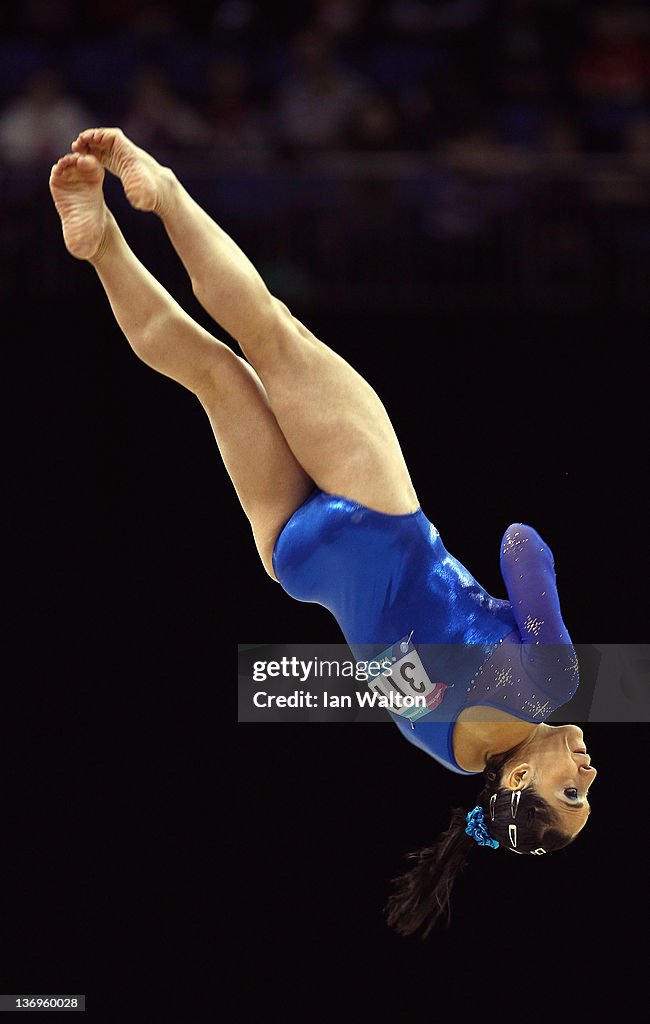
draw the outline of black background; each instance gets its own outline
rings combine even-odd
[[[326,1006],[389,1020],[511,1000],[554,1000],[565,981],[582,1007],[624,983],[632,992],[647,912],[644,789],[647,726],[594,724],[585,733],[598,774],[589,826],[571,849],[533,862],[478,848],[455,890],[451,928],[439,927],[428,941],[398,939],[385,927],[381,908],[406,851],[427,843],[446,826],[450,805],[473,806],[475,783],[451,775],[404,742],[391,725],[235,725],[234,679],[236,642],[341,642],[335,622],[322,608],[296,604],[264,574],[199,403],[137,361],[121,338],[91,270],[61,250],[61,261],[79,283],[76,300],[45,303],[32,294],[15,294],[5,308],[6,676],[4,694],[3,972],[7,991],[87,991],[96,1011],[128,999],[145,1019],[153,1006],[163,1019],[188,1019],[227,998],[235,1019],[248,1019],[254,1011],[316,1020]],[[498,572],[499,537],[512,520],[533,522],[554,550],[564,616],[577,643],[626,642],[644,637],[645,509],[639,495],[644,461],[644,397],[639,386],[645,326],[616,310],[594,317],[448,315],[444,318],[315,316],[297,308],[296,313],[368,377],[388,405],[422,504],[446,543],[492,594],[504,596]],[[187,308],[201,318],[181,274],[169,282]]]

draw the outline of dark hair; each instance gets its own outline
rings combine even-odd
[[[449,826],[434,845],[407,855],[413,865],[407,873],[393,880],[395,888],[386,905],[387,923],[404,937],[424,928],[422,938],[426,938],[443,912],[450,923],[450,896],[456,878],[466,865],[469,854],[478,843],[466,833],[467,810],[454,808]],[[530,785],[521,790],[516,814],[517,834],[517,853],[530,854],[542,848],[545,853],[554,852],[570,844],[574,839],[561,828],[559,817],[550,805]],[[483,809],[490,835],[499,842],[500,848],[512,850],[508,830],[513,821],[511,809],[512,791],[499,785],[504,766],[519,749],[520,745],[487,760],[483,775],[484,785],[476,801]],[[497,794],[493,807],[494,819],[490,815],[490,798]]]

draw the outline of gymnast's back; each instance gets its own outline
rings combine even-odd
[[[316,489],[285,525],[277,539],[273,555],[273,567],[279,583],[296,600],[321,604],[332,612],[357,660],[381,657],[398,664],[403,651],[417,659],[419,670],[426,674],[433,709],[415,722],[397,715],[392,716],[406,738],[453,771],[466,775],[453,756],[453,726],[462,709],[480,704],[528,721],[541,721],[571,698],[578,685],[576,657],[559,612],[552,553],[532,527],[517,523],[508,528],[501,544],[501,567],[511,601],[495,599],[485,591],[462,564],[445,550],[439,533],[421,509],[398,516],[379,512],[348,499]]]

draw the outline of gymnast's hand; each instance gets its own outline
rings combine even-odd
[[[556,707],[570,699],[578,684],[578,665],[569,635],[561,616],[552,552],[536,531],[528,525],[517,523],[509,527],[502,540],[500,564],[517,630],[509,635],[486,662],[476,678],[476,682],[490,687],[490,694],[497,705],[501,696],[500,688],[521,686],[522,711],[535,714],[541,718],[551,713],[549,705]]]

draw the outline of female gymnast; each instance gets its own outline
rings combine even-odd
[[[394,715],[402,734],[450,770],[463,775],[483,773],[483,787],[472,810],[454,810],[449,827],[434,846],[411,855],[410,869],[397,880],[387,907],[389,924],[406,936],[421,928],[425,935],[448,908],[452,884],[472,848],[480,846],[536,856],[558,850],[575,840],[590,815],[587,793],[596,775],[577,725],[548,726],[544,719],[570,699],[578,684],[576,656],[561,617],[551,552],[533,528],[520,523],[508,527],[501,546],[501,568],[510,600],[492,599],[445,547],[421,509],[387,412],[372,388],[348,363],[314,336],[269,290],[237,244],[193,201],[174,174],[112,127],[84,130],[51,171],[50,186],[69,253],[93,264],[121,329],[140,360],[194,392],[207,414],[224,462],[251,528],[264,569],[295,599],[321,603],[334,614],[355,656],[380,651],[398,666],[403,656],[419,669],[417,688],[427,694],[427,712],[416,720]],[[133,255],[103,199],[104,169],[120,177],[128,200],[137,210],[154,212],[161,220],[203,307],[239,343],[245,359],[194,322]],[[448,657],[450,648],[463,653],[455,660]]]

